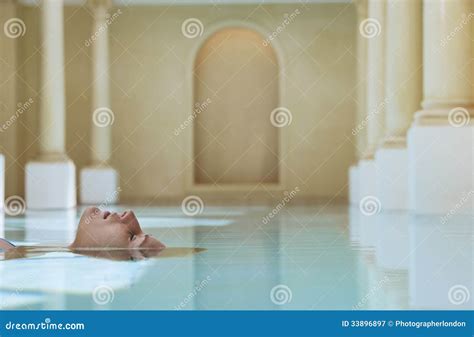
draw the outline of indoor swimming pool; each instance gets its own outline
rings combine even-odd
[[[459,215],[444,219],[438,216],[416,216],[398,212],[365,215],[355,206],[319,204],[319,205],[285,207],[270,219],[264,217],[272,211],[272,206],[206,206],[201,215],[185,216],[180,207],[133,207],[145,231],[155,236],[172,248],[155,258],[118,260],[74,254],[63,250],[50,251],[25,258],[0,261],[0,308],[5,309],[159,309],[172,310],[253,309],[274,310],[389,309],[468,309],[473,307],[471,295],[473,288],[473,238],[472,217]],[[0,235],[19,245],[65,245],[72,241],[82,208],[68,212],[29,212],[25,215],[5,218],[0,229]],[[175,248],[199,248],[203,250],[180,250]]]

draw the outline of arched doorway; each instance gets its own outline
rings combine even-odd
[[[209,37],[198,51],[194,66],[194,99],[195,113],[193,139],[194,184],[272,184],[279,183],[279,153],[278,128],[274,127],[270,120],[271,113],[279,104],[279,67],[274,50],[259,33],[247,28],[224,28]]]

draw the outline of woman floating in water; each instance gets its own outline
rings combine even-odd
[[[166,246],[156,239],[149,235],[144,233],[133,211],[125,211],[120,214],[107,211],[103,211],[96,207],[87,207],[83,213],[80,220],[75,239],[67,248],[53,247],[17,247],[4,239],[0,239],[0,249],[10,253],[10,258],[21,257],[15,255],[26,255],[25,248],[39,252],[64,250],[85,255],[89,255],[99,257],[106,257],[114,259],[142,258],[158,255]]]
[[[107,211],[102,211],[96,207],[88,207],[82,214],[74,242],[68,247],[72,250],[79,249],[102,248],[114,249],[113,248],[143,249],[162,250],[166,246],[151,236],[143,232],[137,219],[133,211],[125,211],[120,214]]]

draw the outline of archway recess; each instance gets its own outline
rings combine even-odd
[[[193,183],[199,185],[220,184],[279,184],[279,129],[272,125],[270,117],[272,111],[279,105],[279,66],[275,52],[259,33],[247,28],[221,28],[203,43],[196,56],[193,72],[194,96],[193,150],[194,166]]]

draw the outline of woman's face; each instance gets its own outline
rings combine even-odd
[[[81,217],[75,239],[70,248],[74,249],[83,248],[100,248],[145,249],[149,249],[160,250],[166,248],[163,244],[154,238],[144,233],[143,232],[133,211],[125,211],[120,214],[107,211],[103,211],[96,207],[87,207]]]

